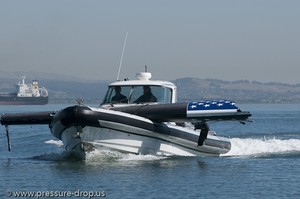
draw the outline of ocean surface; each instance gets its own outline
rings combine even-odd
[[[4,126],[0,126],[0,198],[141,198],[250,198],[300,198],[300,104],[237,104],[240,108],[251,112],[253,121],[244,125],[238,122],[220,122],[210,123],[210,128],[223,136],[230,137],[232,144],[232,150],[227,154],[217,157],[161,157],[150,155],[137,155],[117,153],[112,151],[94,151],[87,154],[86,160],[79,160],[66,153],[61,142],[52,136],[47,125],[9,126],[9,132],[11,144],[11,152],[8,152]],[[67,106],[67,104],[51,104],[43,106],[0,106],[0,113],[25,112],[52,110],[59,110]]]

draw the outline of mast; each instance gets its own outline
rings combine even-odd
[[[117,76],[117,80],[119,80],[119,77],[122,64],[123,60],[124,53],[126,45],[127,38],[128,32],[126,32],[125,38],[122,51],[120,62]]]

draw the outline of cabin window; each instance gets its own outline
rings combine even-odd
[[[171,103],[172,95],[172,90],[169,88],[164,87],[160,86],[148,85],[142,85],[138,86],[110,86],[106,94],[103,104],[108,104],[108,103],[112,104],[121,103],[143,103],[150,102],[167,103]]]
[[[111,103],[109,104],[124,103],[128,103],[128,97],[131,90],[131,87],[129,86],[110,86],[107,92],[104,100],[103,103],[104,104]]]

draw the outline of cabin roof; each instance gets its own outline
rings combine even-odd
[[[145,85],[160,86],[172,88],[176,87],[175,84],[172,83],[167,81],[153,80],[122,80],[124,81],[119,81],[109,84],[109,86],[135,86],[133,85],[140,86]]]

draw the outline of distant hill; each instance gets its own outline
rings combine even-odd
[[[300,84],[294,85],[273,82],[269,83],[263,83],[255,81],[251,82],[247,80],[231,81],[225,81],[213,79],[184,78],[175,80],[175,82],[178,88],[178,94],[183,101],[187,100],[208,99],[230,99],[234,101],[242,102],[273,103],[287,103],[285,102],[293,103],[300,102]]]
[[[185,78],[177,79],[173,81],[178,87],[178,101],[188,101],[212,99],[229,99],[241,103],[300,103],[300,84],[293,85],[273,82],[269,83],[263,83],[255,81],[242,80],[236,81],[226,81],[214,79],[203,79],[187,77]],[[59,75],[48,73],[34,73],[36,74],[27,75],[27,82],[29,82],[33,79],[39,79],[39,86],[45,86],[49,93],[50,103],[57,103],[68,102],[75,103],[75,99],[82,98],[86,101],[91,102],[100,103],[104,97],[107,88],[107,84],[113,82],[113,80],[105,80],[93,81],[69,76]],[[10,92],[14,90],[14,86],[18,82],[22,72],[14,73],[9,73],[1,72],[0,77],[0,92]]]

